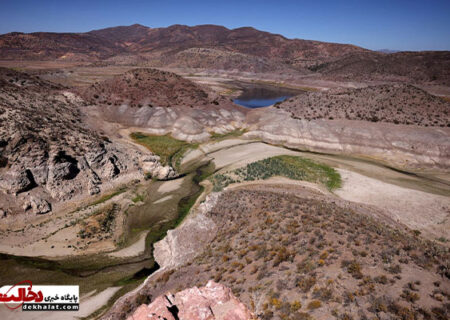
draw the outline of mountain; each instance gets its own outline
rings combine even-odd
[[[272,59],[276,59],[289,64],[294,64],[298,61],[322,58],[337,57],[350,52],[364,52],[368,50],[352,45],[328,43],[308,40],[288,39],[280,35],[260,31],[250,27],[237,28],[231,30],[221,26],[211,25],[190,26],[176,25],[165,28],[151,28],[136,24],[129,26],[122,26],[91,31],[86,33],[48,33],[42,32],[25,34],[16,32],[0,35],[0,60],[24,60],[81,59],[95,61],[126,53],[145,54],[153,57],[176,53],[191,48],[210,48]]]
[[[0,35],[0,60],[49,60],[94,62],[98,65],[108,65],[125,64],[159,67],[192,68],[231,70],[260,73],[265,72],[312,74],[317,73],[332,80],[342,80],[346,81],[361,80],[420,82],[433,82],[446,85],[450,85],[450,51],[410,52],[395,52],[388,54],[369,50],[349,44],[340,44],[298,39],[289,39],[277,34],[262,31],[249,27],[233,29],[215,25],[202,25],[196,26],[174,25],[164,28],[151,28],[137,24],[129,26],[122,26],[95,30],[85,33],[55,33],[41,32],[25,34],[16,32]]]
[[[75,33],[55,33],[40,32],[31,34],[17,33],[10,33],[0,36],[0,59],[5,60],[52,60],[56,59],[65,60],[79,60],[92,61],[109,57],[125,52],[126,50],[110,41],[97,36],[86,33],[79,34]]]

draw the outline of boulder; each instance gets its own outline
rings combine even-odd
[[[12,170],[0,177],[0,187],[9,192],[16,195],[20,193],[28,190],[32,188],[35,183],[29,170]]]
[[[159,319],[174,320],[245,320],[258,319],[251,311],[232,294],[231,289],[223,285],[210,280],[207,285],[201,288],[195,287],[181,291],[173,295],[169,294],[157,297],[150,305],[141,305],[127,320],[155,320]]]
[[[33,214],[43,214],[47,213],[51,211],[51,206],[47,200],[43,199],[35,198],[36,197],[31,197],[30,202]]]

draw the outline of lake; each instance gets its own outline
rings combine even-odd
[[[286,99],[296,95],[302,91],[292,89],[274,86],[266,85],[262,85],[248,84],[242,87],[242,94],[233,100],[234,103],[242,106],[248,108],[258,108],[270,106],[278,102],[284,101]]]

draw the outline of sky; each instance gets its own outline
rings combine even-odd
[[[129,0],[125,1],[105,0],[78,0],[74,1],[54,0],[0,0],[0,34],[16,31],[23,32],[47,31],[52,32],[81,32],[121,25],[130,25],[136,23],[155,28],[178,24],[190,25],[215,24],[231,28],[250,26],[260,30],[281,34],[288,38],[307,39],[341,43],[350,43],[374,50],[382,49],[403,50],[450,50],[450,0],[389,0],[346,0],[312,0],[308,1],[298,0],[242,0],[202,1],[190,0],[186,1],[166,0]]]

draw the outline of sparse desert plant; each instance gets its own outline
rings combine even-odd
[[[300,302],[296,300],[296,301],[291,302],[290,306],[290,310],[293,314],[294,313],[301,309],[302,305],[301,302]]]
[[[306,293],[307,292],[315,285],[317,280],[315,276],[305,276],[298,279],[297,278],[296,286],[300,288],[302,292]]]
[[[420,298],[418,294],[409,290],[405,289],[401,295],[402,298],[409,302],[414,303]]]
[[[309,304],[308,302],[307,308],[310,310],[312,310],[320,308],[322,305],[321,301],[317,300],[312,300]]]
[[[360,263],[355,260],[343,260],[341,263],[341,267],[344,268],[346,268],[348,273],[350,273],[354,278],[358,279],[362,279],[363,277],[363,275],[361,269],[362,269]]]

